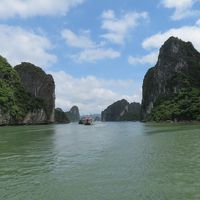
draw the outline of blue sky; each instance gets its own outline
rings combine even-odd
[[[89,0],[1,0],[0,9],[0,54],[8,59],[13,66],[23,61],[27,61],[41,67],[48,73],[53,75],[56,85],[56,106],[68,111],[72,105],[78,105],[82,114],[99,113],[110,104],[117,100],[124,98],[131,102],[134,101],[140,102],[142,97],[142,83],[144,75],[149,68],[155,65],[157,58],[159,48],[169,36],[175,36],[187,41],[191,41],[200,52],[200,0],[178,0],[180,1],[169,0]]]

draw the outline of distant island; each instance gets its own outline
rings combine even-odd
[[[56,108],[55,111],[55,123],[61,124],[70,123],[70,120],[64,111],[60,108]]]
[[[78,122],[80,119],[80,115],[78,106],[74,106],[69,110],[71,111],[65,112],[65,113],[68,118],[70,121],[71,122]]]
[[[74,106],[69,110],[71,111],[65,112],[60,108],[56,108],[55,111],[55,123],[66,123],[75,122],[79,122],[80,118],[80,115],[78,106]]]
[[[101,113],[101,117],[102,121],[137,121],[141,120],[141,105],[138,103],[129,103],[127,100],[123,99],[114,103],[107,108]]]

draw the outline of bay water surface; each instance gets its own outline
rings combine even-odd
[[[0,200],[169,200],[200,200],[200,124],[154,124],[134,122],[104,123],[99,122],[92,126],[79,125],[75,123],[63,125],[24,126],[10,127],[0,127]]]

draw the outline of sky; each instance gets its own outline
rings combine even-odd
[[[81,114],[88,114],[99,113],[109,105],[118,100],[122,99],[126,99],[130,102],[141,102],[142,96],[142,84],[144,76],[148,69],[156,64],[158,56],[159,49],[170,36],[174,36],[186,41],[191,41],[196,49],[200,52],[200,0],[99,0],[5,0],[1,0],[0,7],[0,54],[5,57],[12,66],[25,62],[30,62],[42,68],[45,72],[53,75],[56,86],[56,107],[60,107],[65,111],[69,110],[73,105],[78,105]]]

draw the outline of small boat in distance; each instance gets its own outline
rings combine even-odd
[[[85,118],[80,119],[79,124],[90,125],[94,124],[93,123],[93,119],[89,117],[85,117]]]

